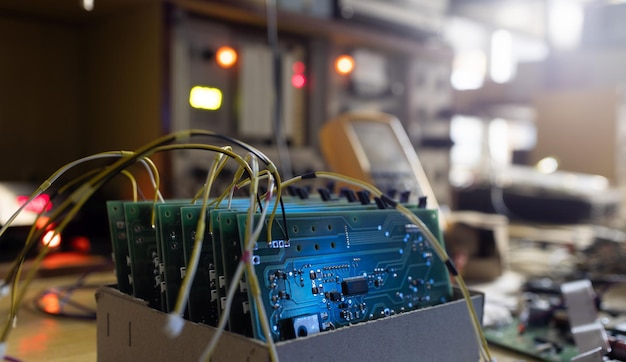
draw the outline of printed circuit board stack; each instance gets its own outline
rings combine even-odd
[[[446,302],[451,298],[452,290],[446,265],[440,260],[418,227],[395,209],[387,209],[373,203],[351,202],[343,198],[328,200],[284,197],[284,204],[271,223],[268,218],[263,220],[263,229],[250,255],[244,250],[250,200],[242,198],[210,205],[204,215],[199,201],[175,200],[155,203],[148,201],[109,201],[107,205],[119,290],[147,301],[150,307],[166,312],[173,310],[192,256],[198,222],[202,217],[207,225],[196,271],[183,317],[191,321],[217,326],[220,317],[227,318],[229,331],[262,340],[266,339],[260,321],[260,309],[264,308],[274,341],[289,340]],[[237,265],[250,261],[260,287],[262,306],[257,305],[251,293],[246,276],[237,281],[234,277]],[[442,242],[437,210],[406,205],[429,229]],[[237,288],[228,315],[223,316],[229,288]],[[261,216],[257,210],[253,220],[257,224]]]

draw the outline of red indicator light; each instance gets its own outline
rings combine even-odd
[[[291,79],[291,84],[292,82],[293,87],[298,88],[302,88],[304,87],[306,83],[306,79],[304,75],[300,74],[294,74]]]
[[[70,243],[72,248],[72,249],[82,253],[89,253],[91,249],[91,244],[90,239],[84,236],[78,236],[73,238],[72,239]]]
[[[298,61],[293,64],[292,69],[294,74],[304,74],[305,68],[304,62]]]
[[[50,201],[49,195],[45,194],[41,194],[33,199],[25,208],[24,210],[36,213],[40,213],[48,211],[52,208],[53,205]],[[17,202],[19,206],[23,205],[28,201],[29,197],[27,196],[17,196]]]

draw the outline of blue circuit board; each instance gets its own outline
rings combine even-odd
[[[272,224],[273,240],[267,241],[264,232],[256,244],[252,259],[261,287],[262,300],[268,317],[274,340],[278,341],[311,335],[351,324],[385,317],[399,313],[445,302],[451,297],[451,286],[446,266],[436,256],[420,231],[396,210],[332,210],[327,212],[287,213],[288,239],[279,223]],[[441,241],[436,210],[417,209],[415,213]],[[254,301],[250,300],[254,337],[265,340]],[[239,214],[238,221],[240,235],[244,235],[247,215]]]

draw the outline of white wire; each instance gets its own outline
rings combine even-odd
[[[243,259],[237,267],[227,292],[224,310],[223,310],[215,333],[200,357],[200,361],[205,361],[209,359],[213,352],[219,340],[225,329],[228,319],[235,294],[238,288],[238,281],[242,279],[245,269],[245,264]],[[271,201],[271,193],[266,197],[264,206],[261,212],[258,223],[251,232],[250,236],[244,245],[244,253],[249,254],[252,250],[256,241],[262,231],[267,214],[268,209],[270,209]],[[256,158],[251,159],[251,168],[253,172],[251,179],[255,179],[258,172],[258,164],[254,166]],[[256,203],[255,197],[256,193],[251,192],[251,200],[250,209],[254,209],[253,205]],[[272,340],[267,346],[275,351],[275,347]],[[268,182],[272,183],[268,189],[273,190],[273,175]],[[251,218],[247,225],[252,226]],[[257,303],[257,307],[263,307]],[[250,262],[250,259],[245,262]],[[251,189],[255,188],[253,185]]]
[[[0,230],[0,237],[5,233],[8,228],[21,213],[32,201],[43,193],[64,174],[71,169],[83,163],[99,159],[108,158],[118,158],[127,156],[133,152],[123,151],[115,151],[111,152],[107,152],[91,155],[71,162],[63,166],[59,169],[48,179],[41,184],[31,195],[28,200],[21,205],[10,217]],[[152,170],[143,159],[139,161],[144,165],[147,170],[153,185],[158,194],[161,201],[163,201],[163,198],[158,189],[156,183]]]
[[[212,163],[209,173],[207,174],[206,183],[203,196],[200,217],[196,231],[196,238],[193,247],[190,260],[187,266],[187,271],[179,291],[174,310],[170,313],[164,329],[165,333],[171,338],[176,337],[180,334],[184,325],[182,322],[182,314],[187,303],[191,288],[199,263],[204,240],[204,233],[206,225],[205,221],[208,198],[218,168],[225,155],[219,152]]]

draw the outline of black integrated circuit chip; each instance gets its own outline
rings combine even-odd
[[[361,276],[357,277],[345,278],[341,283],[342,295],[347,296],[362,294],[367,294],[369,289],[368,285],[368,281],[366,277]]]

